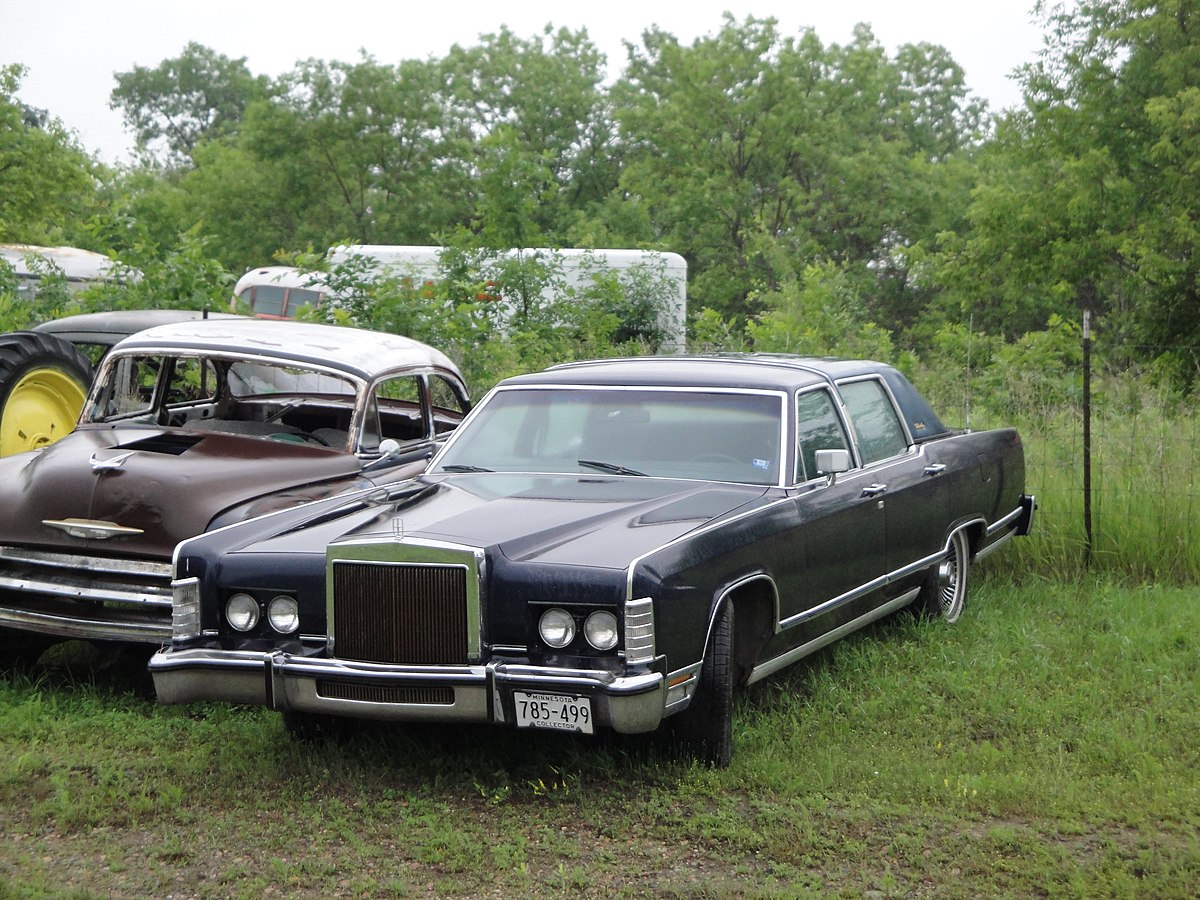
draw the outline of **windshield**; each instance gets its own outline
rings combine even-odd
[[[352,433],[360,388],[353,380],[322,370],[290,364],[167,354],[130,354],[111,357],[97,383],[85,421],[159,425],[308,444],[346,452],[357,446]],[[425,434],[423,418],[418,410],[417,424],[407,430]],[[373,432],[374,448],[378,448],[379,436]]]
[[[676,389],[551,387],[531,389],[510,389],[496,393],[455,437],[433,470],[440,472],[484,471],[609,474],[713,480],[765,485],[779,483],[783,399],[779,394]]]

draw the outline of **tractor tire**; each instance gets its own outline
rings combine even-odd
[[[0,335],[0,456],[42,448],[63,437],[74,429],[91,384],[91,367],[88,361],[70,342],[52,335],[33,332],[13,332]]]

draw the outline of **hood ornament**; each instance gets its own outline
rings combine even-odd
[[[42,524],[62,531],[72,537],[84,539],[106,540],[114,538],[136,536],[144,533],[143,529],[123,526],[112,522],[100,520],[75,518],[69,518],[60,520],[43,520]]]
[[[111,457],[101,459],[99,456],[100,451],[96,451],[91,456],[89,461],[93,471],[101,471],[121,469],[128,458],[132,456],[134,451],[126,451]]]

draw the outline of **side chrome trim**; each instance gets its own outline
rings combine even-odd
[[[756,666],[750,673],[747,684],[758,681],[852,632],[910,603],[919,593],[920,588],[914,588],[881,606],[790,651]]]
[[[1013,523],[1024,513],[1024,507],[1019,507],[988,526],[986,530],[989,536]]]
[[[947,558],[947,549],[943,548],[940,552],[930,555],[819,604],[779,622],[777,632],[793,627],[882,588],[915,572],[927,568],[940,562]]]

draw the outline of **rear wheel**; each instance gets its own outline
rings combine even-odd
[[[734,608],[732,602],[726,601],[719,610],[714,623],[710,646],[702,664],[698,686],[688,708],[668,721],[680,750],[713,767],[724,768],[730,764],[732,755],[732,721],[734,677],[733,653],[734,623]]]
[[[55,336],[33,332],[15,332],[0,336],[0,456],[36,449],[52,443],[73,430],[87,395],[91,380],[90,365],[71,343]]]
[[[953,624],[961,615],[967,599],[970,546],[965,531],[959,530],[952,535],[949,544],[947,558],[931,571],[922,590],[920,602],[923,612],[930,617],[940,617]]]

